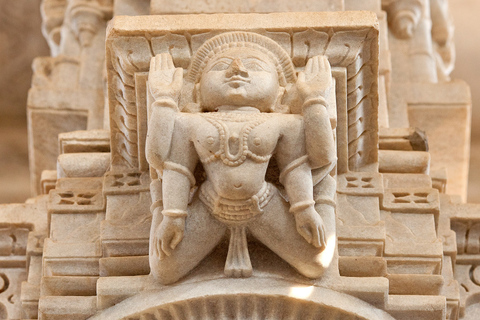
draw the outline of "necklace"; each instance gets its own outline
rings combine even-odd
[[[234,167],[241,165],[248,157],[257,162],[268,162],[272,155],[260,156],[252,152],[248,147],[248,139],[251,132],[254,128],[266,122],[271,115],[259,113],[230,113],[220,112],[218,113],[203,113],[202,116],[216,128],[219,134],[220,140],[220,147],[217,152],[204,160],[205,163],[210,163],[219,157],[225,165]],[[231,132],[228,122],[242,122],[244,123],[238,134]],[[236,153],[231,153],[232,149],[238,150]]]

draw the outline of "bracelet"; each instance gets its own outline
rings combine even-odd
[[[285,180],[289,173],[291,172],[298,167],[308,162],[308,156],[306,155],[303,156],[294,160],[287,165],[281,172],[279,176],[279,181],[283,184],[285,184]]]
[[[318,204],[323,204],[331,206],[334,208],[336,207],[336,205],[335,201],[330,198],[326,197],[325,197],[320,196],[315,198],[315,203]]]
[[[289,211],[290,212],[294,214],[295,214],[299,211],[301,211],[315,204],[315,201],[311,200],[307,200],[305,201],[298,202],[296,203],[291,205]]]
[[[307,100],[303,103],[303,108],[307,108],[312,105],[318,104],[323,105],[326,109],[328,106],[328,104],[324,97],[320,96],[321,97],[311,98]]]
[[[166,97],[167,98],[162,98],[155,100],[152,104],[152,108],[157,107],[165,107],[170,108],[177,111],[178,110],[178,106],[174,99]]]
[[[153,203],[152,204],[150,207],[150,211],[153,213],[154,210],[159,207],[163,205],[163,201],[162,200],[158,200]]]
[[[179,209],[165,209],[162,211],[162,215],[176,218],[179,217],[186,217],[187,215],[187,211]]]

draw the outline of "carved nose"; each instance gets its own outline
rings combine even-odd
[[[248,72],[247,70],[240,59],[237,58],[233,60],[231,64],[227,70],[227,74],[226,75],[227,77],[231,77],[235,75],[239,75],[243,77],[248,77]]]

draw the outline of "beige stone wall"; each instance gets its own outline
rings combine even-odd
[[[480,35],[478,31],[480,28],[480,19],[477,17],[480,12],[480,1],[476,0],[450,0],[451,10],[456,28],[455,34],[456,40],[457,59],[456,68],[451,77],[463,79],[470,85],[472,94],[472,138],[470,168],[468,198],[468,202],[480,203],[480,63],[478,60],[480,56]]]
[[[41,33],[40,0],[0,0],[0,64],[1,68],[0,77],[0,114],[3,116],[25,116],[25,107],[27,99],[27,92],[30,86],[32,74],[31,67],[31,61],[36,56],[49,54],[48,47]]]
[[[26,109],[27,93],[30,86],[32,74],[31,65],[33,58],[49,54],[49,49],[41,33],[40,0],[0,0],[0,203],[23,202],[30,194],[28,162],[26,118]]]

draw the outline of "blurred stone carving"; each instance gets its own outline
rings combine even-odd
[[[103,129],[104,98],[104,48],[106,23],[112,17],[112,5],[109,1],[61,0],[44,0],[42,4],[43,30],[51,50],[51,56],[35,58],[33,65],[34,74],[32,81],[32,87],[29,93],[28,106],[29,129],[32,134],[41,128],[47,128],[41,138],[30,139],[30,162],[32,191],[36,194],[41,193],[40,183],[42,170],[54,170],[56,158],[59,154],[56,144],[58,134],[74,130],[97,129]]]
[[[391,1],[384,1],[383,4],[387,8],[387,12],[389,19],[389,24],[392,32],[398,37],[403,39],[407,39],[413,37],[415,31],[422,17],[423,9],[423,4],[421,0],[403,0],[397,1],[393,0]]]
[[[453,71],[455,62],[455,48],[453,36],[454,36],[454,28],[451,16],[449,10],[449,0],[431,0],[430,5],[432,24],[432,36],[435,53],[435,57],[437,62],[437,73],[440,81],[450,81],[449,75]]]

